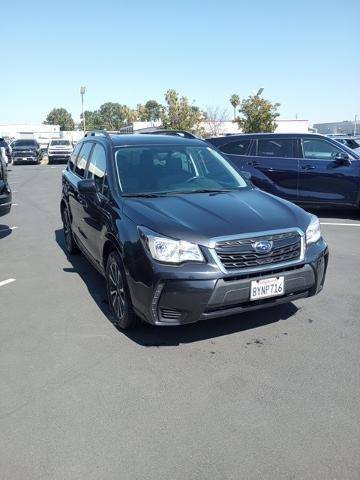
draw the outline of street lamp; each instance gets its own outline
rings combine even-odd
[[[84,109],[84,105],[83,98],[86,91],[86,87],[85,86],[81,86],[80,89],[81,100],[82,106],[82,113],[83,127],[83,131],[85,135],[85,124]]]
[[[262,93],[264,89],[262,86],[261,89],[260,87],[256,94],[256,96],[260,96]]]

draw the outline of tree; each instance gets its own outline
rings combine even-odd
[[[180,97],[178,93],[175,90],[171,89],[166,92],[165,97],[166,104],[161,111],[160,115],[162,122],[162,126],[165,128],[179,130],[185,130],[198,133],[202,130],[200,124],[204,117],[204,116],[198,107],[190,104],[188,98],[184,96]]]
[[[124,107],[118,103],[107,102],[101,106],[97,113],[99,117],[101,128],[109,130],[117,130],[126,124],[126,116],[124,111]]]
[[[268,100],[261,98],[260,95],[251,95],[241,102],[239,110],[240,115],[236,120],[240,128],[246,133],[269,132],[274,132],[277,126],[275,119],[280,115],[277,110],[280,105],[279,103],[272,103]]]
[[[220,107],[215,107],[207,106],[204,114],[204,118],[203,123],[205,132],[205,136],[208,137],[219,136],[224,134],[224,122],[227,118],[228,114],[227,110]]]
[[[135,121],[137,118],[137,112],[126,105],[122,105],[118,103],[106,102],[97,110],[93,111],[84,111],[86,130],[98,129],[117,130],[131,122]]]
[[[155,100],[148,100],[145,104],[145,105],[138,104],[137,107],[137,116],[140,121],[155,121],[160,119],[161,112],[162,108],[162,105],[160,104]]]
[[[230,98],[230,102],[233,107],[234,111],[234,122],[236,119],[236,109],[240,104],[240,99],[239,95],[235,94],[233,94]]]
[[[68,130],[74,130],[75,126],[74,120],[71,115],[66,109],[62,108],[53,108],[47,116],[45,121],[42,123],[46,124],[59,125],[61,131]]]

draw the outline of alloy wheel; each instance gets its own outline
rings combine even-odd
[[[111,305],[118,319],[122,319],[124,315],[125,311],[125,301],[126,303],[124,285],[121,272],[119,267],[117,263],[114,258],[110,265],[109,272],[109,294]]]

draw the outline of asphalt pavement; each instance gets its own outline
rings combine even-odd
[[[0,478],[4,480],[145,479],[158,480],[233,479],[258,480],[307,479],[358,480],[360,476],[360,289],[360,214],[355,211],[320,211],[323,232],[330,246],[330,262],[325,290],[316,297],[272,309],[180,327],[157,328],[146,325],[131,333],[118,331],[110,321],[103,280],[81,255],[69,260],[64,252],[64,242],[59,211],[62,166],[11,166],[9,175],[14,204],[11,214],[0,218]]]

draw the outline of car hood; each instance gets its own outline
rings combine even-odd
[[[124,198],[124,214],[138,225],[146,227],[156,232],[173,238],[186,240],[206,246],[212,238],[217,237],[260,232],[271,230],[298,228],[305,231],[310,221],[310,215],[302,209],[287,201],[256,189],[244,190],[243,191],[214,194],[209,193],[176,195],[154,198]]]

